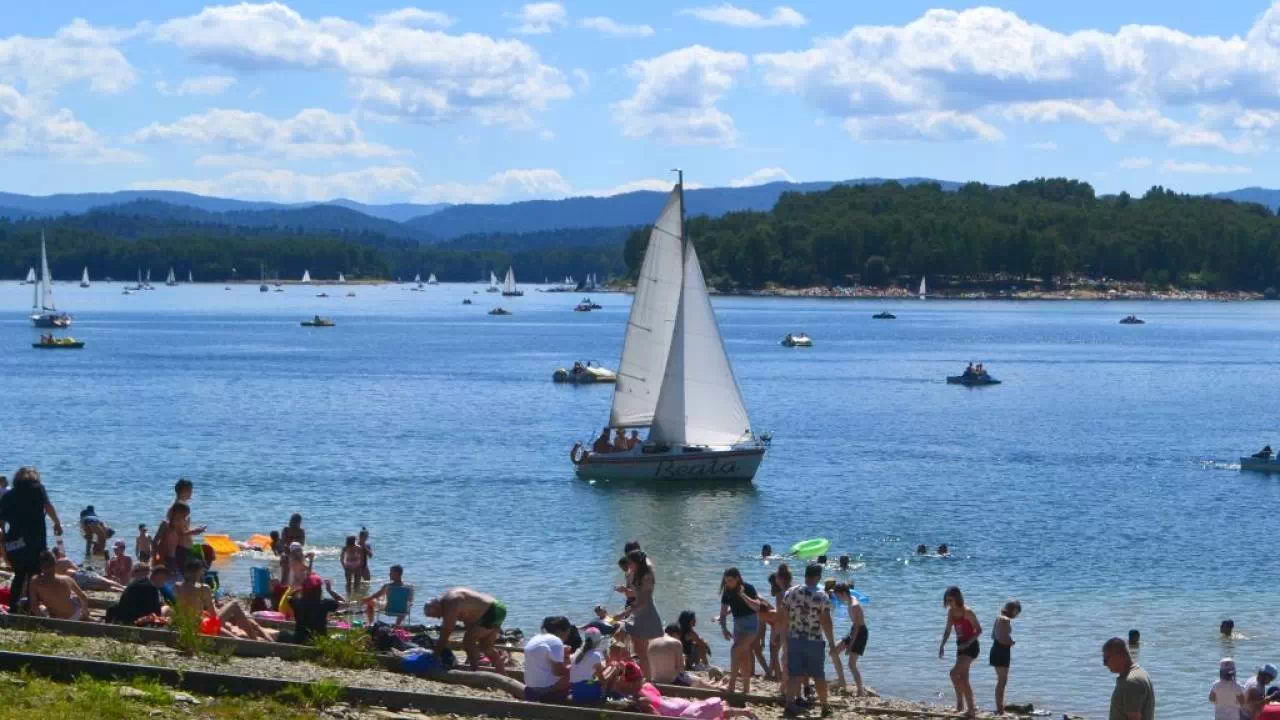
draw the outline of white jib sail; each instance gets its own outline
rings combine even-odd
[[[517,287],[514,275],[513,268],[509,267],[504,280],[503,292],[509,293],[513,293],[517,291]]]

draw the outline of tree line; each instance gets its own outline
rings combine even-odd
[[[687,220],[686,233],[696,246],[708,281],[721,288],[758,288],[771,283],[790,286],[869,284],[884,285],[927,276],[961,282],[998,278],[1051,283],[1071,274],[1191,288],[1260,290],[1280,286],[1280,218],[1262,205],[1180,194],[1156,185],[1139,199],[1125,194],[1098,197],[1089,184],[1072,180],[1043,178],[998,188],[971,182],[950,193],[936,184],[837,186],[825,192],[784,194],[770,212],[737,212],[717,218],[695,217]],[[625,242],[624,259],[631,273],[638,271],[648,239],[648,229],[635,230]]]
[[[87,266],[92,278],[134,279],[139,271],[152,270],[153,281],[162,278],[171,266],[182,279],[190,271],[198,281],[219,282],[259,278],[258,274],[296,280],[307,270],[315,280],[336,278],[340,272],[350,279],[393,279],[435,273],[441,281],[477,281],[492,271],[501,277],[511,265],[522,283],[595,273],[602,278],[625,273],[621,244],[629,229],[577,230],[560,233],[500,234],[459,238],[442,245],[429,245],[364,230],[345,232],[293,227],[254,228],[224,224],[188,222],[113,211],[93,211],[85,214],[49,219],[11,221],[0,217],[0,278],[20,278],[39,265],[41,231],[45,233],[51,272],[56,279],[75,280]]]

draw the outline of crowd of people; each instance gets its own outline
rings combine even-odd
[[[850,557],[841,555],[834,567],[845,579],[826,578],[827,558],[821,555],[804,567],[799,583],[786,562],[774,566],[766,597],[735,567],[726,568],[720,580],[718,626],[729,647],[729,666],[720,678],[709,664],[711,648],[698,631],[697,613],[687,609],[665,625],[656,600],[659,569],[637,541],[627,543],[618,562],[624,581],[615,587],[622,609],[612,614],[601,604],[581,627],[562,616],[548,616],[524,646],[524,694],[529,702],[596,703],[605,698],[623,698],[639,711],[671,717],[719,718],[752,715],[729,707],[718,697],[696,701],[661,694],[661,686],[677,685],[749,694],[758,669],[782,688],[786,715],[792,718],[816,707],[824,716],[830,713],[827,661],[834,667],[837,688],[847,688],[846,663],[858,696],[870,693],[858,665],[869,645],[867,614],[854,585]],[[294,514],[280,531],[271,533],[266,551],[279,559],[279,579],[248,607],[221,592],[209,547],[196,541],[206,528],[190,523],[194,483],[180,479],[174,487],[174,499],[153,536],[140,524],[132,557],[122,539],[104,549],[113,534],[90,505],[80,516],[88,556],[104,556],[105,576],[82,570],[64,556],[60,518],[35,468],[23,467],[14,475],[12,487],[0,476],[0,527],[5,532],[0,557],[14,574],[4,603],[10,610],[70,620],[90,619],[88,589],[119,591],[119,600],[106,611],[106,622],[140,626],[165,626],[184,616],[195,619],[202,632],[245,640],[305,643],[329,630],[334,613],[364,609],[368,624],[375,625],[378,603],[413,595],[400,566],[392,565],[387,582],[357,601],[346,599],[368,586],[373,549],[367,528],[346,538],[340,554],[347,598],[314,570],[315,554],[306,552],[302,515]],[[508,607],[492,594],[457,586],[424,603],[424,616],[439,620],[439,638],[448,640],[460,629],[468,668],[505,672],[510,658],[499,646]],[[942,658],[954,633],[954,664],[949,672],[958,711],[972,717],[979,711],[970,680],[971,664],[981,656],[982,620],[954,585],[942,594],[945,622],[938,650]],[[1280,689],[1270,687],[1280,672],[1268,663],[1242,685],[1236,682],[1235,662],[1225,657],[1209,696],[1218,720],[1271,720],[1280,715]],[[1103,645],[1103,663],[1118,677],[1111,701],[1112,720],[1154,720],[1155,697],[1151,679],[1132,657],[1141,637],[1133,630],[1127,641],[1114,637]],[[996,674],[995,710],[1003,715],[1014,641],[1013,627],[1023,608],[1017,600],[1008,600],[993,617],[988,662]],[[850,630],[836,640],[833,607],[845,608]],[[261,612],[293,619],[291,630],[278,630],[262,620]],[[433,647],[447,667],[452,665],[452,655],[446,642]],[[51,522],[57,543],[50,548],[45,521]],[[1228,637],[1235,630],[1229,619],[1221,627]],[[763,546],[762,558],[774,559],[770,545]],[[407,613],[394,613],[397,626]],[[944,544],[936,554],[950,555]]]

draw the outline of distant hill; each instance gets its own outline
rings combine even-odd
[[[1239,202],[1249,202],[1261,204],[1269,208],[1274,212],[1280,210],[1280,189],[1269,189],[1255,186],[1225,192],[1215,193],[1211,197],[1233,200]]]
[[[402,223],[413,218],[431,214],[451,206],[447,203],[426,204],[404,203],[399,203],[380,205],[370,205],[347,199],[336,199],[323,204],[338,206],[354,210],[370,216]]]
[[[465,251],[488,250],[512,253],[553,249],[619,247],[623,245],[633,228],[623,226],[618,227],[584,228],[566,228],[525,233],[488,233],[467,235],[438,243],[437,247],[442,250],[456,250]]]
[[[121,219],[143,219],[160,221],[166,225],[175,223],[204,226],[229,226],[245,228],[276,229],[299,233],[367,234],[402,240],[423,241],[423,233],[398,222],[369,216],[355,210],[335,205],[317,205],[295,208],[281,208],[211,212],[192,207],[153,200],[141,199],[126,203],[99,207],[87,213],[70,216],[67,220],[82,227],[100,228],[108,224],[116,234],[128,236],[148,233],[154,224],[122,222]]]
[[[411,219],[406,224],[440,238],[450,238],[479,233],[524,233],[562,228],[579,228],[646,225],[652,222],[663,206],[667,192],[638,191],[607,197],[578,197],[559,200],[539,200],[500,205],[455,205],[425,216]],[[748,210],[769,211],[785,192],[816,192],[828,190],[835,185],[881,184],[889,180],[881,178],[864,178],[837,182],[816,182],[800,183],[776,182],[752,187],[694,189],[686,191],[687,212],[690,216],[703,215],[718,217],[727,213]],[[913,185],[925,182],[939,182],[944,190],[953,191],[961,187],[959,183],[918,178],[904,178],[896,181],[904,185]]]

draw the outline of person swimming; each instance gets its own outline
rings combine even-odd
[[[945,557],[950,555],[949,547],[945,544],[940,544],[937,549],[937,555],[940,557]]]
[[[773,555],[773,550],[771,544],[766,543],[762,546],[761,553],[761,559],[766,561],[770,559]]]
[[[919,544],[916,549],[916,555],[921,556],[926,556],[928,553],[928,548],[923,544]]]
[[[851,569],[850,566],[850,559],[848,555],[840,555],[838,563],[838,569],[841,571],[847,572]]]

